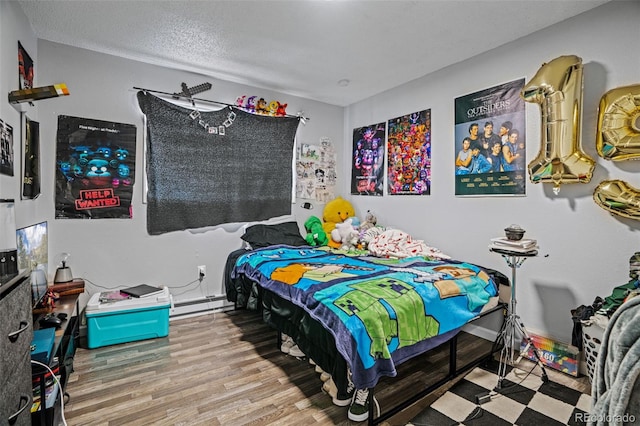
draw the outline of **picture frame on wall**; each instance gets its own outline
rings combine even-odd
[[[19,86],[20,90],[33,88],[34,80],[34,61],[24,48],[20,42],[18,42],[18,64]]]
[[[0,174],[11,176],[14,176],[14,160],[13,137],[13,129],[14,128],[0,119]]]
[[[24,121],[22,124],[23,133],[22,142],[22,159],[23,163],[22,180],[22,188],[21,195],[22,199],[36,199],[40,194],[41,188],[40,150],[40,131],[39,122],[30,119],[23,113]]]

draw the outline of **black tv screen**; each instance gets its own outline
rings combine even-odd
[[[37,305],[47,292],[48,251],[48,236],[47,221],[21,228],[16,231],[16,238],[18,258],[18,267],[19,271],[27,270],[31,272],[32,301],[34,306]]]

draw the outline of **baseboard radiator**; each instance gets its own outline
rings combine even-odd
[[[183,318],[189,316],[193,316],[207,314],[214,312],[218,312],[230,310],[234,309],[234,304],[232,302],[228,302],[225,295],[214,295],[191,300],[175,302],[173,304],[170,311],[170,319],[174,319]]]

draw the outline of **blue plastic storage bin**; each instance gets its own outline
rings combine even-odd
[[[164,287],[164,292],[158,295],[129,299],[108,303],[100,302],[100,293],[94,294],[88,303],[85,312],[87,323],[87,344],[90,349],[140,340],[165,337],[169,334],[169,312],[171,304],[171,298],[168,288]]]

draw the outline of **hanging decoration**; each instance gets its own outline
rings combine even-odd
[[[597,205],[615,215],[637,220],[640,220],[640,191],[622,180],[607,180],[600,183],[594,191],[593,198]]]
[[[61,115],[58,119],[56,154],[56,184],[55,215],[56,219],[85,219],[132,218],[131,206],[135,173],[136,129],[134,125]]]
[[[605,159],[617,161],[640,159],[640,85],[618,87],[607,92],[602,96],[599,107],[596,140],[597,153]],[[594,191],[593,198],[597,205],[612,214],[640,221],[640,191],[622,180],[607,180],[600,183]]]
[[[278,119],[256,114],[249,114],[234,107],[213,111],[202,112],[202,120],[208,123],[218,123],[224,120],[230,110],[236,114],[236,118],[224,137],[207,135],[191,124],[190,110],[140,90],[137,95],[140,108],[147,118],[147,159],[146,167],[149,186],[147,197],[147,231],[152,235],[181,230],[201,228],[227,223],[259,221],[291,213],[293,190],[293,175],[292,171],[295,136],[300,118],[296,117]]]
[[[582,59],[574,54],[560,57],[542,65],[535,75],[522,89],[521,96],[527,102],[539,104],[541,113],[541,131],[542,139],[537,157],[529,163],[528,167],[531,183],[552,183],[554,195],[559,193],[561,184],[576,183],[588,183],[591,179],[596,162],[582,150],[580,144],[583,86],[583,72]]]
[[[596,146],[598,154],[604,159],[618,161],[640,158],[640,85],[634,85],[615,88],[605,93],[600,100],[597,125]]]

